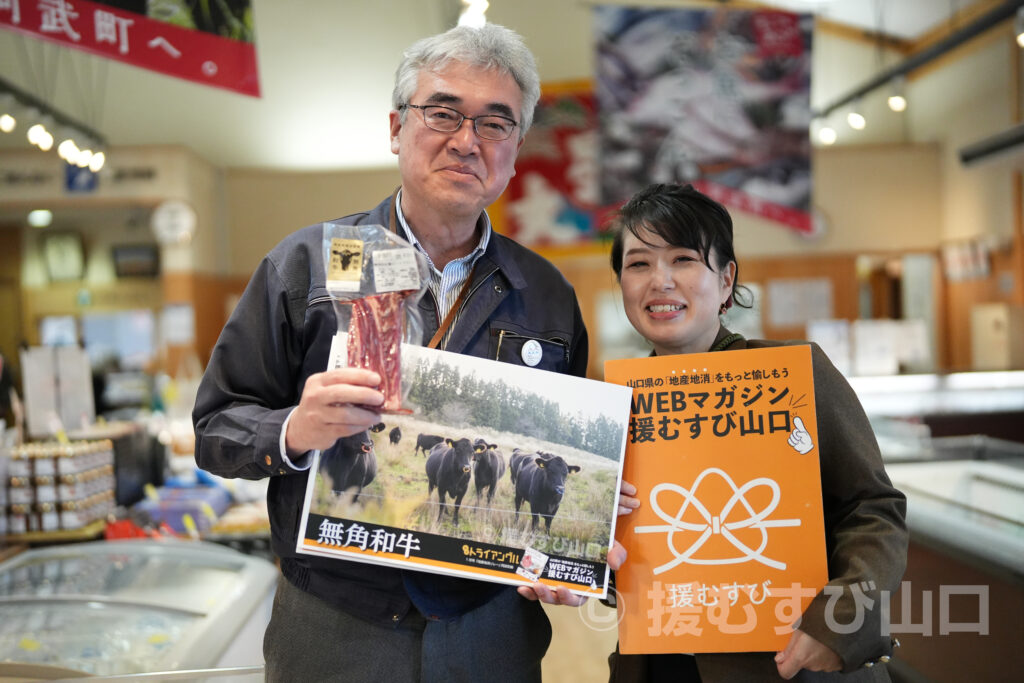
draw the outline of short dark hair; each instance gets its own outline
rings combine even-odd
[[[702,254],[705,265],[714,270],[722,270],[731,261],[736,263],[733,241],[733,226],[731,218],[724,206],[689,185],[663,184],[650,184],[639,191],[617,212],[613,221],[613,240],[611,254],[611,266],[617,278],[621,278],[625,235],[628,231],[643,242],[642,231],[647,230],[659,236],[670,245],[694,250]],[[738,292],[747,298],[746,288],[738,286],[738,262],[730,301],[748,308],[750,303],[737,301]],[[712,249],[716,257],[714,266],[710,263]]]

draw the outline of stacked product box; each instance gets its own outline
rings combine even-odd
[[[153,492],[153,496],[142,501],[133,506],[133,510],[144,512],[157,523],[165,523],[173,530],[180,533],[194,532],[207,533],[231,504],[231,497],[227,490],[219,487],[200,486],[191,488],[180,488],[160,487]],[[186,518],[192,519],[192,529],[187,521]]]
[[[79,530],[98,520],[104,519],[114,506],[114,459],[112,441],[104,439],[90,441],[29,443],[12,449],[6,480],[7,496],[7,534],[14,535],[29,533]]]

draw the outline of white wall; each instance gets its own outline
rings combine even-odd
[[[1013,234],[1012,170],[1004,164],[982,163],[976,166],[964,167],[957,156],[960,148],[1002,131],[1011,126],[1013,84],[1009,73],[1012,60],[1018,58],[1019,49],[1006,35],[1003,39],[984,41],[980,47],[960,52],[957,59],[913,82],[910,89],[911,106],[908,111],[914,141],[937,143],[942,150],[942,168],[945,190],[938,199],[943,209],[942,240],[951,241],[987,236],[1003,242]]]

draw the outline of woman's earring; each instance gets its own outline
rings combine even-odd
[[[719,313],[720,315],[724,315],[726,313],[727,309],[728,308],[726,303],[722,303],[720,306]]]

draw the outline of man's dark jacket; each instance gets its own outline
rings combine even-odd
[[[267,499],[271,523],[273,552],[281,559],[282,572],[294,585],[356,616],[384,624],[400,624],[415,603],[427,616],[452,617],[479,606],[508,586],[295,553],[295,546],[309,471],[293,469],[282,460],[279,439],[284,420],[298,403],[307,377],[327,369],[331,338],[338,332],[333,304],[325,287],[321,223],[291,233],[262,260],[219,338],[199,388],[193,416],[196,435],[195,460],[202,469],[227,478],[270,479]],[[558,270],[543,258],[495,232],[473,270],[472,285],[446,347],[448,351],[523,365],[522,346],[530,339],[538,340],[542,350],[539,369],[584,376],[588,357],[587,335],[574,291]],[[394,226],[394,212],[389,198],[371,210],[331,221],[335,223]],[[419,302],[426,341],[432,337],[440,323],[435,300],[428,291]]]

